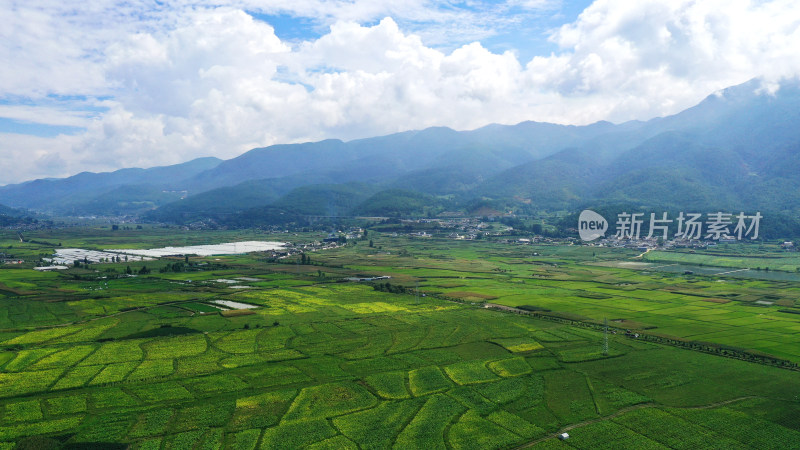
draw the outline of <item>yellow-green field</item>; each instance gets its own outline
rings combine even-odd
[[[373,248],[362,242],[312,254],[315,265],[299,266],[292,260],[269,263],[261,254],[192,259],[182,272],[159,273],[157,269],[176,260],[130,263],[135,271],[145,264],[153,269],[149,275],[125,276],[125,264],[102,264],[56,273],[38,273],[27,267],[0,267],[0,450],[23,444],[57,448],[79,448],[91,445],[142,448],[513,448],[518,446],[596,448],[800,448],[800,372],[789,367],[800,361],[800,317],[797,300],[799,283],[670,274],[596,265],[603,262],[634,261],[635,252],[574,246],[521,246],[488,241],[416,240],[372,233]],[[172,239],[162,230],[145,229],[119,237],[106,230],[43,231],[35,240],[101,248],[220,242],[253,237],[244,232],[180,233]],[[227,300],[258,306],[244,315],[222,315],[210,301]],[[736,359],[743,353],[787,361],[785,368]],[[391,275],[379,284],[343,282],[346,277]],[[524,308],[538,317],[482,307],[486,303]],[[26,243],[19,253],[42,254],[53,248]],[[234,289],[218,280],[243,278],[249,289]],[[0,236],[0,247],[21,245],[9,232]],[[566,429],[572,437],[563,443],[554,436]],[[687,345],[662,345],[644,335]],[[641,339],[624,335],[624,329],[643,334]],[[717,356],[709,348],[735,349]],[[295,240],[317,239],[310,235],[291,236]],[[612,330],[602,333],[604,318]]]

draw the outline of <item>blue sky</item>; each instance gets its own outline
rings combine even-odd
[[[390,0],[233,0],[165,2],[146,0],[96,0],[77,5],[55,0],[11,0],[0,4],[0,35],[0,165],[14,169],[0,172],[0,185],[41,177],[64,176],[80,172],[172,164],[203,156],[230,158],[256,146],[337,138],[347,140],[433,126],[472,129],[491,123],[511,124],[531,120],[580,125],[602,120],[617,122],[674,114],[720,89],[759,77],[768,88],[800,73],[800,5],[788,0],[641,0],[570,1],[566,0],[408,0],[401,2]]]
[[[491,51],[501,53],[508,50],[514,51],[522,61],[527,61],[537,55],[546,55],[559,50],[557,45],[548,39],[551,31],[565,24],[574,22],[583,10],[593,2],[586,0],[543,3],[540,9],[531,10],[522,6],[514,6],[500,13],[500,17],[516,19],[511,25],[493,28],[479,39],[482,44]],[[256,11],[247,11],[252,17],[269,24],[275,29],[275,34],[282,40],[295,43],[317,39],[328,32],[328,27],[311,17],[294,15],[287,13],[264,13]],[[452,40],[438,39],[427,44],[445,50],[450,50],[471,42],[470,37]],[[483,9],[492,7],[493,2],[488,2],[480,7],[462,2],[449,8],[460,9],[477,14]],[[406,20],[397,20],[401,28],[416,30],[425,25],[424,21]],[[374,25],[380,20],[363,21],[361,25]]]
[[[42,137],[52,138],[61,135],[74,135],[85,131],[85,128],[79,127],[60,125],[51,125],[38,123],[30,121],[22,121],[0,117],[0,133],[25,134]]]

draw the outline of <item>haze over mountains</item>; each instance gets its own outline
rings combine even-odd
[[[432,215],[447,211],[475,212],[490,209],[523,213],[540,210],[571,210],[588,206],[623,203],[664,210],[669,208],[800,213],[800,82],[784,82],[775,93],[765,93],[757,79],[711,95],[696,106],[673,116],[617,125],[602,121],[585,127],[528,122],[510,126],[493,124],[476,130],[459,132],[446,128],[432,128],[346,142],[335,140],[258,148],[229,160],[202,158],[172,166],[147,169],[125,169],[110,173],[83,173],[64,179],[44,179],[0,187],[0,204],[59,215],[139,215],[146,219],[180,223],[207,220],[237,224],[300,216],[387,215]]]

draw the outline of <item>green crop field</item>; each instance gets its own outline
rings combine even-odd
[[[561,245],[523,246],[488,240],[458,241],[441,238],[414,239],[371,231],[372,248],[363,242],[312,253],[313,266],[298,265],[294,259],[269,260],[262,254],[191,258],[184,272],[158,270],[184,258],[100,264],[41,274],[25,266],[0,266],[0,449],[44,442],[49,448],[116,445],[139,449],[194,448],[445,448],[800,448],[800,282],[647,271],[634,251]],[[234,231],[182,232],[176,239],[163,229],[147,229],[116,236],[107,228],[31,232],[33,240],[96,249],[224,242],[239,239],[310,241],[320,238],[314,234],[276,235]],[[678,263],[741,268],[772,257],[788,270],[798,259],[753,247],[704,253],[648,252],[646,263]],[[10,247],[22,257],[51,252],[44,244],[20,243],[14,234],[0,231],[0,246]],[[237,314],[221,314],[213,300],[233,301],[257,306]],[[377,283],[346,281],[347,277],[390,276]],[[233,289],[221,280],[236,280],[249,288]],[[565,430],[572,436],[564,442],[555,437]],[[146,264],[150,274],[137,273]]]

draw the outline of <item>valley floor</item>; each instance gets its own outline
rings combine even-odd
[[[800,448],[800,371],[791,369],[800,359],[800,318],[796,282],[709,277],[611,267],[599,263],[630,260],[636,252],[573,246],[538,246],[397,237],[372,233],[373,247],[364,240],[339,248],[310,253],[306,265],[284,260],[270,262],[261,254],[101,264],[58,272],[37,272],[25,267],[0,269],[0,450],[25,442],[45,448],[80,448],[90,444],[139,448],[553,448]],[[148,229],[121,236],[104,231],[89,239],[67,235],[40,235],[39,242],[69,241],[75,247],[171,244],[167,235]],[[46,252],[44,244],[21,244],[10,235],[0,235],[0,244],[23,256]],[[215,239],[223,242],[260,236],[222,234],[184,237],[184,241]],[[536,316],[481,307],[487,302],[530,311]],[[705,347],[665,345],[643,335],[683,343],[705,343]],[[220,300],[250,305],[252,309],[219,309]],[[269,240],[314,240],[316,235],[285,236]],[[391,277],[364,283],[343,280],[376,276]],[[743,355],[768,358],[760,363],[745,361]]]

